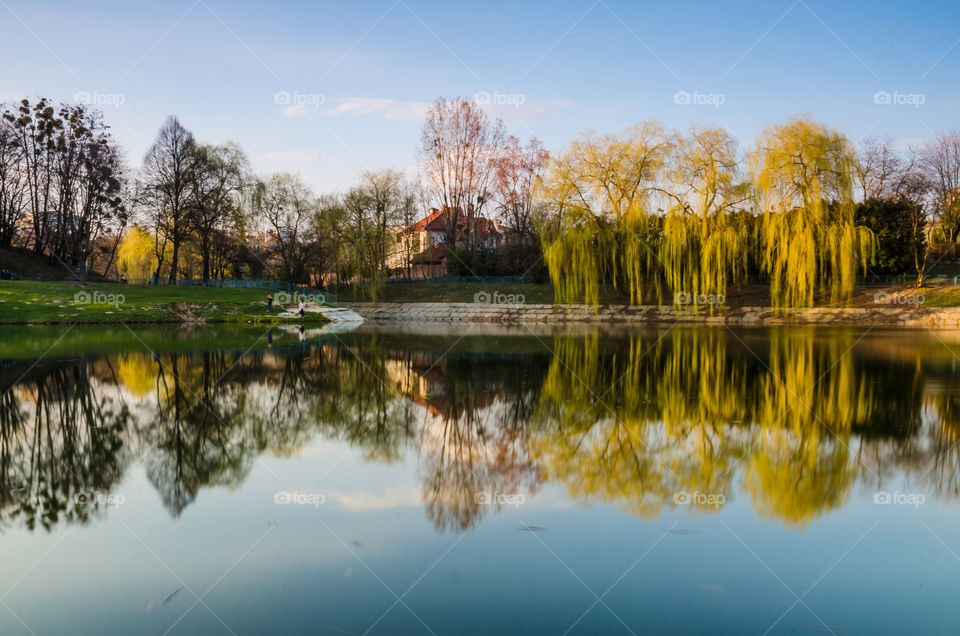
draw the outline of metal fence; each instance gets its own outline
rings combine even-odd
[[[407,279],[399,278],[394,278],[387,281],[390,284],[421,283],[457,283],[464,284],[468,283],[483,284],[498,284],[502,285],[511,284],[531,284],[535,281],[531,277],[509,276],[456,276],[449,275],[445,276],[438,276]]]
[[[913,275],[891,275],[885,276],[873,275],[857,278],[857,284],[866,287],[876,287],[900,285],[912,285],[916,283],[917,277],[914,273]],[[935,275],[924,277],[924,285],[951,285],[956,286],[960,280],[960,275]]]

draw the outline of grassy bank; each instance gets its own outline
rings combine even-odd
[[[278,317],[284,309],[276,305],[269,313],[266,306],[267,290],[253,289],[123,285],[112,283],[91,283],[85,288],[76,283],[40,281],[0,281],[0,324],[121,324],[167,323],[284,324],[306,322],[321,323],[326,321],[320,314],[307,312],[306,319]],[[517,302],[528,304],[549,304],[554,302],[554,290],[551,284],[508,285],[471,283],[393,283],[385,286],[377,299],[381,302],[449,302],[468,303],[495,300],[494,295],[514,295]],[[872,307],[877,305],[877,298],[894,294],[922,294],[922,305],[933,307],[960,307],[960,286],[945,285],[917,290],[910,287],[859,287],[850,306]],[[769,306],[769,289],[762,285],[749,285],[742,288],[729,287],[724,307]],[[602,304],[627,304],[629,299],[617,290],[608,288],[601,291],[600,299]],[[348,289],[338,291],[340,302],[369,300]],[[658,298],[652,293],[644,304],[658,304]],[[820,297],[817,306],[830,306],[829,298]],[[659,303],[672,304],[672,298],[663,297]]]
[[[266,308],[267,291],[260,289],[229,289],[196,287],[123,285],[112,283],[92,283],[85,287],[75,283],[35,281],[0,281],[0,324],[53,324],[222,323],[278,324],[307,322],[322,323],[327,320],[319,314],[307,312],[305,320],[279,317],[283,309],[275,305],[271,313]]]

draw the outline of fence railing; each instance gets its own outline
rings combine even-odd
[[[916,274],[910,275],[893,275],[881,276],[877,275],[863,276],[857,278],[857,284],[864,287],[903,285],[914,285],[917,279]],[[928,284],[951,285],[956,286],[960,280],[960,275],[929,275],[924,277],[924,285]]]
[[[413,278],[392,278],[388,280],[388,284],[421,283],[460,283],[499,284],[503,285],[510,284],[530,284],[534,282],[532,278],[528,277],[490,275],[492,276],[459,276],[448,275],[444,276],[440,276]]]

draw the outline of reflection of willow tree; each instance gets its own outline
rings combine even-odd
[[[606,349],[596,335],[579,342],[560,338],[555,344],[555,356],[541,396],[534,450],[551,479],[562,481],[574,497],[618,502],[632,513],[652,517],[681,490],[722,493],[730,490],[731,464],[742,452],[742,433],[726,426],[741,409],[743,369],[729,368],[722,333],[689,331],[674,334],[673,340],[631,338],[626,351]]]
[[[0,521],[6,523],[19,520],[30,530],[39,525],[49,530],[62,518],[68,522],[86,522],[97,510],[97,503],[78,500],[78,495],[109,491],[121,478],[131,456],[121,439],[128,415],[125,408],[96,391],[89,373],[89,361],[81,360],[33,369],[16,387],[2,386],[3,396],[0,400]],[[32,414],[26,405],[29,400],[33,404]]]
[[[761,512],[799,525],[843,501],[857,475],[848,452],[852,428],[869,420],[875,398],[865,377],[857,374],[848,350],[854,342],[847,334],[830,339],[825,345],[815,341],[811,332],[772,335],[769,367],[741,351],[728,353],[728,337],[718,330],[676,330],[664,340],[632,338],[628,347],[616,349],[594,336],[581,341],[558,340],[556,354],[542,392],[533,447],[549,478],[563,482],[574,497],[618,502],[630,512],[653,517],[680,492],[730,495],[736,469],[745,468],[745,487]]]
[[[759,379],[759,394],[753,416],[762,431],[745,478],[745,487],[762,513],[801,526],[825,510],[836,508],[845,500],[856,477],[856,467],[850,460],[851,429],[871,419],[876,399],[866,377],[855,372],[853,358],[847,354],[854,341],[849,333],[828,340],[825,346],[819,346],[812,332],[807,331],[801,336],[773,332],[768,372]]]

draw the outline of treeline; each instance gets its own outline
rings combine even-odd
[[[560,300],[597,303],[601,287],[613,284],[636,302],[679,295],[695,298],[725,293],[727,286],[758,278],[768,282],[776,306],[810,305],[818,292],[840,302],[850,297],[858,274],[912,274],[921,285],[928,268],[928,242],[956,242],[960,234],[960,132],[950,132],[921,147],[900,151],[890,141],[871,139],[855,145],[840,132],[805,117],[766,128],[746,150],[723,128],[695,126],[681,133],[647,121],[610,135],[585,134],[551,157],[536,138],[522,143],[472,100],[439,100],[427,111],[417,149],[418,171],[409,177],[394,171],[366,172],[346,191],[318,195],[293,173],[258,176],[237,144],[201,144],[174,116],[165,121],[138,171],[125,170],[122,154],[97,110],[42,100],[3,107],[0,122],[0,247],[25,247],[82,272],[89,264],[105,275],[174,283],[183,276],[210,282],[229,277],[271,277],[320,285],[358,284],[373,295],[389,277],[411,275],[411,265],[424,248],[399,231],[424,217],[430,207],[443,210],[446,267],[455,274],[508,274],[552,279]],[[498,220],[499,238],[495,246],[478,232],[487,218]]]
[[[920,285],[927,270],[927,238],[955,241],[960,229],[960,133],[949,133],[925,147],[900,154],[890,141],[867,140],[857,147],[838,131],[804,117],[762,130],[753,148],[742,153],[735,139],[722,128],[695,126],[685,133],[668,130],[653,121],[637,124],[616,135],[585,135],[553,158],[540,190],[543,215],[539,225],[549,271],[561,299],[597,303],[600,286],[611,283],[628,293],[634,302],[655,297],[715,298],[725,294],[727,286],[758,276],[768,281],[773,306],[808,306],[820,291],[836,302],[850,299],[857,275],[914,273]]]
[[[25,99],[17,105],[3,106],[0,122],[0,247],[24,247],[67,266],[66,276],[85,277],[88,270],[107,276],[171,284],[186,276],[210,283],[229,277],[275,277],[297,283],[361,285],[373,293],[391,275],[409,275],[411,262],[424,246],[402,241],[398,231],[424,217],[431,206],[447,210],[446,243],[454,254],[454,263],[465,270],[541,270],[540,247],[531,216],[533,185],[548,156],[537,140],[525,144],[506,134],[502,122],[492,122],[479,106],[466,100],[438,101],[423,127],[420,154],[424,169],[412,179],[392,170],[362,172],[356,184],[341,192],[317,194],[296,174],[255,175],[243,150],[234,143],[203,144],[173,116],[164,122],[137,170],[125,170],[120,150],[99,112],[80,106]],[[509,242],[494,256],[474,239],[475,221],[485,214],[498,216],[510,226]]]
[[[0,248],[16,244],[28,247],[70,267],[82,267],[88,259],[92,245],[127,223],[128,215],[123,191],[126,177],[121,151],[103,121],[101,112],[79,105],[63,104],[56,106],[48,100],[41,99],[31,104],[27,99],[17,106],[0,106]]]

